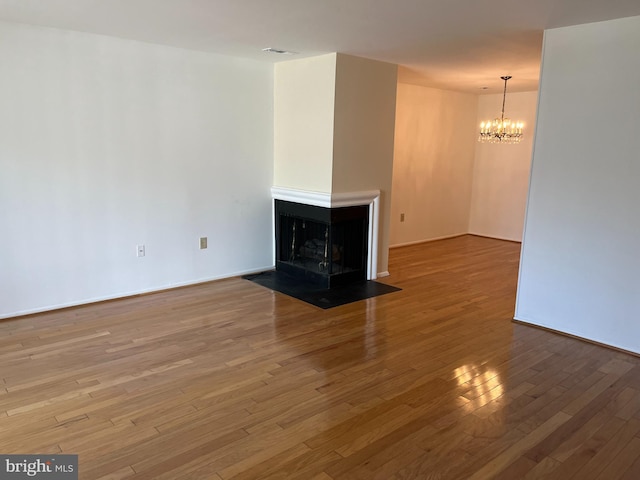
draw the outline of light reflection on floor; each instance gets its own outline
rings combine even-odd
[[[501,397],[504,393],[504,389],[498,372],[492,369],[471,364],[467,364],[455,369],[454,372],[458,385],[467,391],[462,396],[470,401],[465,404],[465,408],[469,413],[476,410]]]

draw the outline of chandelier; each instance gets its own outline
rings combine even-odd
[[[497,118],[492,121],[488,121],[480,123],[480,131],[478,141],[484,143],[506,143],[511,144],[520,142],[523,135],[523,122],[516,122],[504,117],[504,111],[506,96],[507,81],[513,77],[510,76],[502,76],[501,79],[504,80],[504,87],[502,108],[501,117]]]

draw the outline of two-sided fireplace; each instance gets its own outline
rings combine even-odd
[[[275,210],[276,270],[286,273],[325,288],[329,288],[351,282],[367,279],[368,238],[369,226],[369,205],[363,205],[329,208],[275,199]]]

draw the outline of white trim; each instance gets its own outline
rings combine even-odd
[[[33,309],[29,309],[0,315],[0,320],[7,319],[68,308],[102,302],[112,300],[123,299],[145,294],[151,294],[188,286],[208,283],[214,281],[238,277],[245,275],[262,272],[273,269],[275,265],[265,266],[265,267],[246,270],[215,276],[202,278],[195,280],[175,283],[144,289],[127,292],[121,292],[116,294],[91,298],[79,301],[57,304]]]
[[[381,278],[385,277],[390,276],[390,273],[388,271],[384,271],[382,272],[378,272],[377,276],[379,277],[377,278]]]
[[[365,191],[331,194],[331,206],[335,208],[336,207],[350,206],[368,204],[374,202],[380,195],[380,190],[374,190],[370,191]]]
[[[493,236],[487,235],[471,232],[463,232],[465,233],[460,233],[438,237],[397,244],[390,245],[389,247],[390,249],[427,243],[447,239],[456,238],[461,236],[470,235],[485,238],[487,238],[516,243],[522,243],[522,241],[520,240],[503,237]]]
[[[275,187],[271,187],[271,194],[273,199],[288,201],[322,207],[331,208],[331,194],[327,193],[298,190],[273,186]]]
[[[377,268],[380,204],[380,190],[338,193],[330,193],[316,192],[273,186],[271,190],[272,198],[282,200],[327,208],[334,208],[363,205],[369,205],[369,224],[368,239],[367,280],[374,280],[378,277]],[[275,230],[275,211],[273,216],[274,232]]]
[[[609,342],[605,343],[600,340],[590,337],[573,330],[575,329],[565,330],[559,330],[555,327],[542,322],[539,322],[524,318],[518,315],[514,315],[512,319],[525,325],[529,325],[534,328],[540,328],[550,332],[565,336],[567,336],[601,346],[607,348],[611,348],[635,355],[640,355],[640,351],[617,343],[611,343]]]
[[[489,238],[499,240],[512,242],[517,243],[522,243],[521,239],[510,238],[492,235],[478,233],[472,232],[467,233],[470,235],[486,238]]]
[[[469,234],[466,232],[460,233],[432,238],[403,243],[391,245],[389,248],[396,248],[415,245],[419,244],[432,242],[440,240],[448,239],[463,236]]]

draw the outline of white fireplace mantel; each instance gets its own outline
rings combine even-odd
[[[375,280],[377,276],[378,238],[379,225],[380,191],[376,190],[341,193],[329,193],[315,192],[274,186],[271,189],[272,198],[274,199],[287,201],[328,208],[333,208],[364,205],[369,205],[368,247],[367,262],[367,280]],[[275,230],[275,212],[274,214],[274,232]],[[274,265],[275,263],[275,250],[274,252]]]

